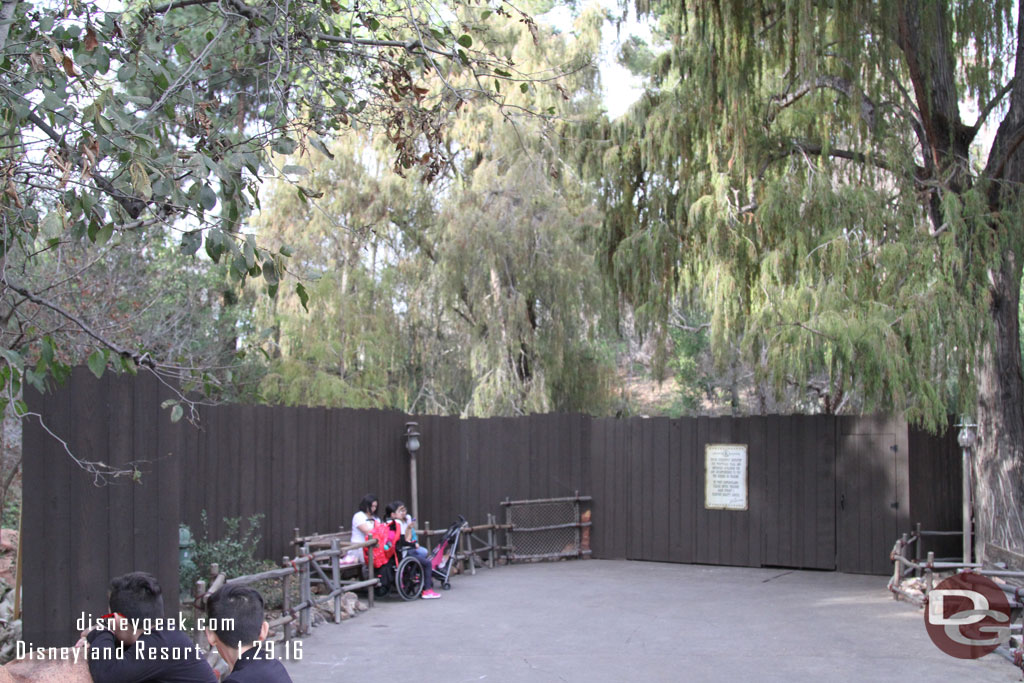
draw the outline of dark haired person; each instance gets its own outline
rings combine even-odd
[[[264,619],[264,603],[261,594],[252,588],[241,586],[226,586],[215,593],[207,600],[207,617],[217,630],[206,629],[206,637],[211,646],[216,648],[231,670],[230,674],[222,679],[222,683],[291,683],[291,679],[281,662],[274,658],[261,645],[268,635],[269,625]]]
[[[385,523],[392,527],[396,534],[403,539],[406,545],[413,546],[410,553],[420,564],[424,579],[421,599],[437,599],[442,596],[432,589],[432,565],[425,552],[421,554],[415,551],[419,550],[418,544],[414,544],[411,539],[412,533],[412,523],[407,521],[408,512],[404,502],[397,500],[388,504],[385,508]]]
[[[380,521],[376,516],[378,504],[378,499],[376,495],[371,493],[363,497],[356,512],[353,516],[351,532],[351,543],[362,543],[371,535],[373,527]],[[357,563],[363,560],[363,549],[351,549],[346,556],[346,563]]]
[[[200,651],[186,634],[173,628],[155,628],[174,621],[165,619],[161,588],[154,576],[144,572],[132,572],[114,578],[109,585],[108,600],[111,615],[105,628],[96,628],[85,635],[89,645],[87,656],[90,673],[95,683],[134,683],[138,682],[171,683],[216,683],[217,679]]]

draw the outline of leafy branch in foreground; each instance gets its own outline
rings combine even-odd
[[[266,249],[245,226],[250,215],[260,208],[259,185],[269,177],[288,178],[303,201],[316,195],[301,183],[307,170],[298,164],[276,169],[272,155],[330,154],[330,140],[350,129],[373,129],[384,134],[397,172],[416,171],[429,181],[450,164],[444,133],[466,103],[493,102],[502,107],[499,82],[529,82],[531,77],[488,47],[490,17],[513,19],[533,28],[532,20],[507,3],[346,1],[184,0],[162,3],[127,2],[122,11],[107,11],[92,1],[61,6],[6,0],[0,6],[0,51],[0,340],[6,363],[5,388],[13,399],[24,381],[40,388],[65,374],[67,366],[88,357],[92,371],[149,369],[170,381],[192,376],[199,388],[216,388],[236,351],[231,312],[247,280],[259,279],[274,298],[287,271],[289,248]],[[200,280],[210,318],[226,320],[224,355],[213,359],[146,338],[134,312],[112,321],[111,304],[147,311],[160,304],[146,282],[125,277],[141,261],[145,269],[163,264],[184,279]],[[199,258],[173,261],[165,251],[173,244],[180,256]],[[300,281],[294,289],[305,305],[309,295]]]

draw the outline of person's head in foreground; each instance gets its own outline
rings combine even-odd
[[[264,602],[260,593],[252,588],[241,586],[225,586],[212,595],[207,602],[207,615],[209,623],[217,628],[214,630],[206,629],[206,636],[209,644],[217,649],[223,659],[232,667],[241,654],[266,638],[269,630],[269,625],[264,619]]]
[[[161,586],[154,576],[145,572],[132,572],[112,578],[108,592],[109,609],[114,616],[114,621],[110,630],[115,637],[128,644],[135,643],[142,631],[125,624],[126,620],[155,620],[164,618],[164,609]]]

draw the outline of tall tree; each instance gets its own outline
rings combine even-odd
[[[622,120],[611,126],[597,126],[583,161],[600,179],[608,216],[599,235],[605,267],[624,294],[641,305],[653,324],[664,323],[677,289],[702,286],[711,313],[713,346],[739,331],[749,358],[778,386],[824,371],[830,394],[854,388],[868,409],[893,407],[930,426],[943,425],[950,410],[976,414],[980,435],[975,464],[978,557],[1024,548],[1024,393],[1019,336],[1024,164],[1024,4],[1003,0],[948,3],[907,0],[819,2],[764,0],[754,3],[656,0],[635,5],[656,17],[665,45],[651,61],[647,93]]]
[[[501,415],[556,409],[604,411],[608,399],[609,362],[594,331],[600,321],[598,280],[579,238],[585,227],[599,220],[574,173],[557,158],[553,123],[595,104],[591,54],[600,19],[592,14],[580,29],[589,40],[570,42],[512,20],[492,21],[488,40],[500,57],[530,71],[546,62],[564,65],[550,73],[559,85],[551,90],[524,82],[512,86],[488,83],[504,108],[480,108],[459,114],[451,129],[447,144],[456,151],[450,172],[426,190],[417,177],[398,178],[379,162],[381,146],[366,136],[332,146],[333,161],[318,160],[302,182],[317,198],[305,202],[275,190],[258,222],[264,240],[285,242],[294,250],[293,269],[313,295],[308,318],[301,315],[301,301],[282,292],[275,315],[280,327],[282,356],[264,384],[268,396],[292,401],[352,405],[385,405],[450,414]],[[542,111],[550,120],[512,115],[525,111]]]
[[[118,367],[174,370],[174,359],[144,345],[144,338],[113,335],[89,321],[83,302],[68,286],[78,277],[60,254],[82,244],[147,254],[147,241],[132,236],[151,226],[163,226],[187,256],[203,250],[210,260],[223,265],[235,284],[261,277],[273,293],[286,266],[286,255],[261,246],[242,226],[257,204],[260,180],[278,173],[270,154],[316,149],[325,154],[330,137],[351,127],[373,127],[389,140],[388,159],[400,170],[420,168],[427,177],[438,175],[450,162],[443,135],[454,113],[470,102],[493,99],[493,90],[479,87],[479,79],[529,82],[530,77],[486,47],[488,17],[513,17],[533,27],[532,19],[505,3],[352,1],[176,0],[160,3],[131,1],[112,11],[93,1],[59,4],[1,0],[0,5],[0,303],[0,313],[10,333],[4,339],[5,376],[17,381],[49,377],[54,347],[77,360],[78,342],[87,338],[99,372],[108,358]],[[35,322],[42,311],[63,321],[42,332]],[[131,257],[105,259],[108,265],[129,263]],[[230,306],[235,296],[229,293],[219,305]]]
[[[266,208],[252,221],[261,241],[272,246],[286,245],[292,254],[286,288],[275,298],[266,300],[257,317],[273,334],[264,344],[272,361],[261,386],[265,399],[272,402],[357,407],[390,407],[408,411],[457,413],[465,399],[466,371],[459,367],[457,350],[465,346],[466,337],[455,334],[438,310],[444,308],[440,297],[426,285],[430,275],[411,261],[410,245],[405,236],[426,232],[436,219],[435,186],[394,174],[385,159],[373,149],[373,136],[353,134],[331,146],[332,158],[317,157],[307,160],[309,171],[302,183],[314,197],[299,197],[290,183],[280,181],[270,184],[264,200]]]

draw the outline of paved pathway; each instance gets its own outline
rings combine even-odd
[[[323,624],[303,640],[303,659],[287,665],[295,683],[354,681],[555,681],[902,681],[1021,681],[1021,673],[996,653],[975,661],[959,661],[939,651],[928,638],[920,609],[890,598],[884,577],[818,572],[594,560],[520,565],[479,570],[475,576],[453,576],[451,589],[439,600],[405,603],[398,599],[378,601],[375,608],[339,625]]]

